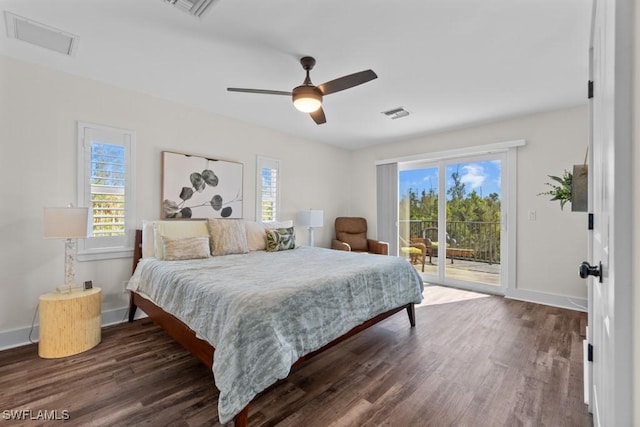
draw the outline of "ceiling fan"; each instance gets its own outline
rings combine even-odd
[[[228,91],[249,93],[292,96],[293,103],[298,110],[309,114],[318,125],[326,123],[326,118],[322,106],[322,102],[323,96],[354,87],[377,78],[376,73],[370,69],[344,76],[316,86],[312,84],[309,73],[317,61],[312,57],[307,56],[300,59],[301,64],[306,73],[306,77],[302,85],[296,87],[290,92],[285,91],[254,89],[236,88],[227,88]]]

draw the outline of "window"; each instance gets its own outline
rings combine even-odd
[[[79,260],[89,260],[125,257],[132,255],[135,224],[134,205],[134,175],[133,171],[134,157],[135,132],[126,130],[79,122],[78,127],[78,206],[89,206],[88,238],[79,241]]]
[[[256,221],[260,222],[277,221],[279,216],[279,205],[280,187],[279,182],[280,178],[279,173],[279,160],[262,157],[257,157],[257,185],[256,192],[257,196],[256,207]]]

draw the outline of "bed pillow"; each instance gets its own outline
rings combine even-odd
[[[163,240],[165,237],[174,238],[201,237],[209,237],[209,230],[206,221],[188,220],[170,220],[166,221],[155,221],[154,226],[154,233],[155,255],[157,259],[164,259],[164,244]]]
[[[244,220],[234,219],[208,219],[211,249],[211,254],[214,256],[233,254],[240,254],[249,252],[246,229]]]
[[[293,222],[292,220],[288,220],[286,221],[279,221],[263,222],[262,224],[268,229],[280,229],[293,227]]]
[[[253,221],[245,221],[245,224],[247,240],[248,249],[251,251],[266,250],[266,228],[262,223],[258,223]]]
[[[269,252],[273,252],[285,250],[294,249],[295,247],[295,234],[294,227],[288,227],[290,228],[267,229],[266,232],[267,242],[267,246],[266,250]]]
[[[142,222],[142,258],[147,258],[155,256],[155,250],[154,227],[154,221],[144,220]]]
[[[164,260],[171,260],[201,259],[210,257],[210,250],[209,237],[198,237],[176,238],[167,237],[163,237],[164,253]]]

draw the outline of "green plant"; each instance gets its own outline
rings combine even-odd
[[[546,183],[544,184],[552,188],[549,191],[540,193],[537,195],[548,195],[553,196],[550,200],[552,201],[559,200],[561,209],[562,210],[565,204],[571,201],[572,193],[572,181],[573,177],[571,172],[565,170],[563,175],[561,177],[549,175],[547,176],[557,183]]]

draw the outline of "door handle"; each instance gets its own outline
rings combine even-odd
[[[597,266],[591,266],[586,260],[580,264],[579,269],[579,274],[581,278],[586,279],[590,275],[594,276],[599,278],[599,282],[602,283],[602,265],[601,261]]]

